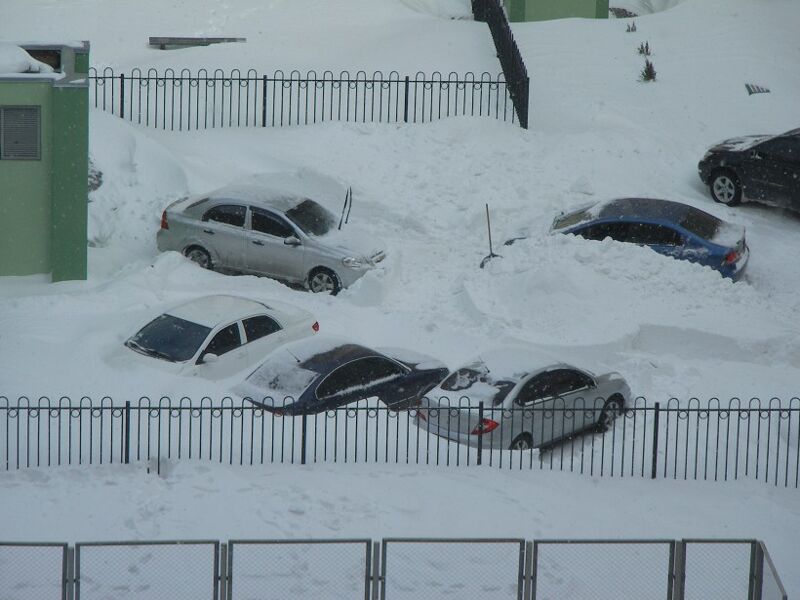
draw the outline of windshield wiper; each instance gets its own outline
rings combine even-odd
[[[131,339],[126,342],[126,345],[131,348],[140,353],[150,356],[160,358],[166,360],[170,362],[176,362],[173,358],[167,354],[154,349],[144,347],[135,341]]]

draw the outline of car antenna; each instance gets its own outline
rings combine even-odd
[[[345,224],[349,224],[349,217],[352,206],[352,187],[348,187],[348,193],[347,197],[349,202],[348,203],[347,216],[346,214],[345,220]]]
[[[487,231],[488,231],[489,249],[490,251],[488,255],[484,257],[480,264],[480,268],[484,268],[485,264],[492,258],[497,257],[501,257],[501,255],[496,254],[493,252],[493,248],[491,231],[491,227],[489,209],[488,203],[485,204],[486,211]]]
[[[347,223],[349,220],[349,206],[351,202],[351,188],[349,187],[346,194],[338,226],[338,230],[341,230],[343,223]],[[347,215],[345,218],[345,211]]]
[[[293,353],[288,349],[285,350],[295,359],[298,364],[301,363],[301,360]]]

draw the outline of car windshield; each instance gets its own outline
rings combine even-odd
[[[680,225],[692,233],[706,240],[710,240],[714,238],[723,222],[715,217],[709,214],[699,210],[689,210],[680,222]]]
[[[485,381],[489,371],[484,367],[484,370],[479,370],[474,366],[459,369],[451,374],[440,386],[443,390],[452,391],[458,391],[470,388],[475,383],[481,379]]]
[[[563,229],[590,219],[592,216],[591,210],[593,206],[558,217],[554,222],[553,227],[555,229]]]
[[[321,236],[326,234],[332,229],[336,227],[336,218],[332,213],[311,199],[306,199],[285,213],[287,217],[305,233],[309,235]]]
[[[193,357],[210,332],[210,328],[166,314],[158,317],[145,326],[126,342],[126,346],[140,353],[172,362],[183,362]]]

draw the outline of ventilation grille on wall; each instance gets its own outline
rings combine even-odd
[[[41,125],[40,106],[6,106],[0,108],[0,160],[37,160],[41,159],[40,129]]]

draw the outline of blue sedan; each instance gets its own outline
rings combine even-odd
[[[595,204],[572,212],[559,215],[552,224],[551,231],[579,235],[587,239],[602,240],[608,237],[614,240],[648,246],[658,253],[701,264],[712,268],[735,281],[742,277],[749,258],[749,252],[743,227],[727,223],[703,211],[688,205],[672,201],[642,198],[623,198]]]

